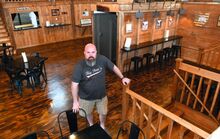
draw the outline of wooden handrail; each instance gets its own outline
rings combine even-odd
[[[151,122],[151,125],[150,125],[154,132],[156,133],[156,128]],[[149,119],[145,113],[143,114],[145,119],[148,121],[149,121]],[[141,107],[136,101],[136,105],[141,112]],[[163,138],[160,136],[159,136],[159,139]],[[132,97],[131,99],[133,99]]]
[[[185,120],[168,111],[162,107],[141,96],[129,89],[127,85],[125,90],[124,88],[125,93],[131,96],[131,98],[134,98],[138,100],[149,107],[152,108],[158,112],[169,118],[174,121],[186,128],[190,130],[200,136],[204,138],[207,138],[209,135],[210,134],[205,131],[192,124]]]
[[[219,46],[217,46],[207,49],[203,49],[202,54],[206,52],[212,51],[216,49],[220,48],[220,44]]]

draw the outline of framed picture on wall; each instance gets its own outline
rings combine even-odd
[[[195,27],[196,26],[200,26],[198,27],[206,26],[204,25],[208,22],[209,18],[209,13],[206,13],[202,14],[196,14],[194,20]]]
[[[148,21],[146,20],[142,22],[142,29],[143,31],[148,29]]]
[[[162,20],[160,19],[156,19],[155,27],[156,29],[160,29],[162,26]]]
[[[51,15],[54,16],[59,16],[60,14],[60,13],[59,9],[51,9]]]

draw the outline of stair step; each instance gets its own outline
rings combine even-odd
[[[0,33],[6,33],[7,32],[5,28],[4,29],[0,29]]]
[[[2,33],[4,32],[0,33],[0,38],[7,37],[8,37],[8,33],[6,32]]]
[[[0,29],[5,29],[5,26],[4,25],[0,25]]]
[[[184,113],[182,117],[182,118],[195,125],[207,132],[210,133],[212,133],[218,126],[218,124],[212,119],[208,116],[202,113],[197,111],[190,108],[185,105],[178,102],[175,102],[175,104],[176,108],[182,110]]]
[[[0,38],[0,43],[6,43],[10,42],[10,40],[7,36],[7,38]]]
[[[183,112],[180,110],[174,107],[175,106],[171,104],[171,105],[167,107],[167,110],[180,117],[183,115]],[[160,126],[160,132],[166,129],[166,127],[167,129],[170,123],[170,120],[168,118],[164,117]],[[153,138],[155,135],[155,133],[152,129],[150,132],[150,138]],[[157,119],[152,123],[155,125],[157,125]]]

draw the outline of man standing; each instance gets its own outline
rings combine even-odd
[[[86,45],[84,49],[84,53],[85,59],[77,63],[73,72],[71,89],[73,98],[73,106],[72,108],[74,112],[75,112],[79,111],[79,107],[83,108],[86,111],[87,115],[87,119],[91,127],[92,124],[93,126],[93,117],[92,112],[95,105],[99,116],[100,124],[103,129],[105,129],[105,123],[107,112],[107,104],[108,102],[106,94],[105,79],[105,75],[106,69],[108,69],[112,71],[118,76],[121,78],[123,84],[125,85],[129,83],[130,79],[124,77],[123,75],[116,65],[113,64],[109,59],[102,55],[97,55],[96,45],[90,43]]]

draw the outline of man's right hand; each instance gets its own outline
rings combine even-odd
[[[72,109],[74,113],[78,112],[79,110],[79,102],[77,101],[72,103],[74,104],[73,105]]]

